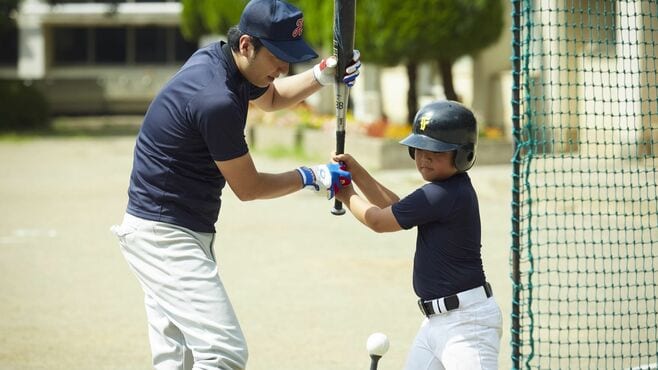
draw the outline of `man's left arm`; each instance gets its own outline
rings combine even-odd
[[[293,75],[276,79],[269,87],[265,93],[253,101],[256,106],[262,110],[267,111],[274,111],[290,107],[302,101],[323,87],[315,78],[312,69]]]
[[[332,163],[325,165],[303,166],[291,171],[275,174],[258,172],[249,153],[247,153],[239,157],[224,161],[215,161],[216,164],[229,186],[238,198],[243,201],[277,198],[305,188],[316,191],[326,191],[329,199],[333,198],[337,191],[350,184],[351,178],[349,172],[342,169],[338,164]]]

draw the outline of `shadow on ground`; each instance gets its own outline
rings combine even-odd
[[[45,129],[39,130],[0,132],[0,137],[15,139],[27,139],[37,137],[61,138],[80,137],[95,137],[93,138],[109,137],[135,136],[138,132],[142,122],[142,116],[130,116],[119,115],[115,116],[96,116],[92,117],[82,116],[61,116],[53,118],[51,125]]]

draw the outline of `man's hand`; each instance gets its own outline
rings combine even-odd
[[[323,86],[331,85],[335,83],[335,69],[337,64],[337,60],[335,56],[331,56],[324,59],[313,67],[313,73],[316,80]],[[353,57],[351,63],[347,66],[343,80],[346,85],[350,87],[354,85],[355,81],[359,74],[359,70],[361,66],[360,58],[360,54],[358,50],[353,50]]]
[[[338,164],[334,163],[331,163],[326,165],[318,165],[310,167],[300,167],[297,169],[302,179],[303,187],[316,191],[323,189],[327,191],[327,199],[332,199],[336,193],[343,187],[349,185],[351,182],[351,174]]]

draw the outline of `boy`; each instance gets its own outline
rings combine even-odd
[[[496,369],[501,335],[502,316],[483,271],[481,255],[481,228],[477,195],[466,172],[475,163],[475,149],[477,142],[477,124],[472,112],[459,103],[451,101],[436,101],[422,108],[415,117],[411,134],[399,143],[409,147],[409,154],[416,163],[417,170],[428,183],[402,199],[377,181],[349,154],[336,155],[333,160],[343,163],[364,196],[359,195],[351,185],[341,189],[336,195],[360,222],[377,232],[391,232],[418,227],[413,273],[413,287],[419,299],[418,304],[426,318],[421,325],[408,356],[405,369],[409,370],[444,369]]]

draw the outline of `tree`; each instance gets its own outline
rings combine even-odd
[[[220,34],[226,34],[229,28],[239,23],[241,13],[248,1],[246,0],[233,0],[229,1],[215,0],[182,0],[183,9],[181,16],[181,30],[184,37],[189,40],[196,39],[205,34],[211,33]]]
[[[187,39],[194,39],[208,33],[226,34],[229,28],[239,23],[241,13],[249,0],[226,1],[220,0],[182,0],[183,8],[181,18],[181,26],[183,34]],[[296,6],[303,11],[305,20],[304,39],[316,48],[331,50],[332,30],[333,2],[324,0],[288,0],[288,2]]]
[[[356,0],[357,8],[355,45],[362,53],[362,62],[388,66],[405,64],[410,87],[407,94],[408,120],[410,124],[418,108],[416,92],[416,75],[418,64],[425,62],[436,62],[443,83],[446,99],[459,100],[453,85],[452,66],[460,57],[475,53],[496,41],[502,32],[503,24],[503,0],[425,0],[405,1],[383,0]],[[228,1],[216,0],[183,0],[182,33],[188,38],[193,38],[209,32],[224,34],[230,26],[237,24],[247,0]],[[303,11],[305,19],[304,38],[314,47],[326,54],[331,52],[333,31],[333,1],[323,0],[288,0]]]
[[[502,32],[503,22],[503,7],[502,0],[420,0],[403,2],[390,0],[357,0],[358,11],[357,20],[357,44],[359,49],[363,51],[363,61],[385,65],[405,64],[410,87],[407,96],[408,122],[411,123],[418,108],[416,92],[416,78],[417,68],[420,63],[428,61],[437,61],[447,99],[458,100],[453,84],[452,71],[452,64],[462,56],[473,54],[496,41]]]
[[[503,5],[501,0],[426,0],[434,5],[429,13],[430,17],[423,20],[428,27],[432,26],[432,31],[426,41],[428,46],[423,56],[424,60],[436,60],[444,88],[446,98],[453,100],[459,100],[453,84],[452,66],[456,60],[465,55],[472,55],[492,44],[500,37],[503,27]]]
[[[189,40],[197,39],[207,33],[226,34],[229,28],[239,23],[242,12],[249,0],[182,0],[183,8],[181,16],[181,30],[184,37]],[[321,0],[287,0],[302,10],[305,18],[304,39],[317,48],[322,48],[330,51],[332,26],[333,2]],[[294,64],[290,70],[293,72]],[[309,11],[303,11],[306,9],[312,9]]]

